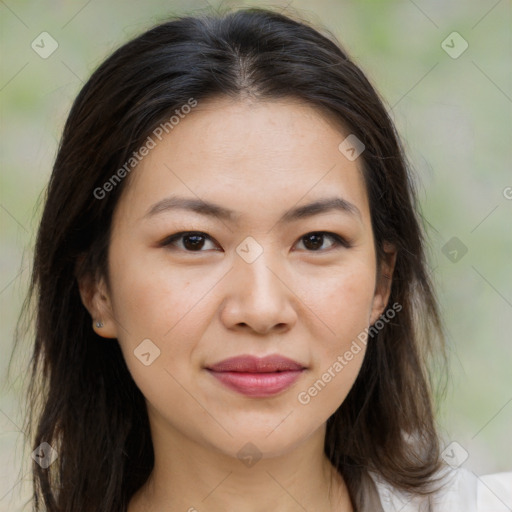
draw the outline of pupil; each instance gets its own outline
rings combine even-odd
[[[323,239],[323,235],[317,234],[311,234],[306,236],[304,241],[307,248],[315,250],[321,247],[322,245]],[[308,243],[312,240],[313,240],[313,244]]]
[[[200,235],[188,235],[184,237],[184,246],[188,249],[194,250],[195,249],[201,249],[204,243],[204,238]],[[187,243],[187,241],[191,241],[191,243]]]

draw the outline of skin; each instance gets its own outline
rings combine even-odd
[[[128,511],[242,511],[247,512],[316,510],[349,512],[352,507],[344,482],[323,454],[326,421],[344,401],[360,369],[365,346],[306,406],[298,402],[298,393],[306,390],[349,349],[353,341],[385,311],[392,279],[378,277],[368,200],[361,171],[361,158],[350,162],[337,148],[349,132],[317,109],[292,99],[275,101],[217,98],[200,104],[152,149],[130,176],[114,214],[109,259],[109,287],[103,278],[80,282],[82,298],[93,319],[103,321],[104,327],[94,329],[101,337],[117,338],[132,376],[146,399],[155,454],[155,468],[148,482],[132,499]],[[228,389],[209,374],[205,366],[241,354],[261,356],[279,353],[308,367],[290,388],[271,398],[251,398]],[[174,194],[213,202],[239,213],[238,223],[178,209],[144,217],[153,204]],[[356,207],[358,215],[334,210],[282,224],[276,222],[286,210],[332,195],[341,197]],[[183,237],[165,248],[159,242],[181,231],[199,231],[208,234],[199,250],[187,250]],[[150,339],[160,350],[160,356],[146,367],[133,353],[143,339]],[[235,250],[250,235],[264,252],[249,264]],[[333,232],[351,241],[348,249],[326,235],[315,250],[303,236],[316,231]],[[262,459],[248,468],[236,455],[249,442]],[[395,251],[389,245],[380,270],[392,276]]]

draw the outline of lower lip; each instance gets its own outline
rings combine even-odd
[[[300,376],[303,370],[297,370],[293,371],[288,371],[269,373],[254,373],[232,372],[219,372],[209,371],[212,375],[227,387],[244,395],[254,397],[267,397],[275,395],[289,388]]]

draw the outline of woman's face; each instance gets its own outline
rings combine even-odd
[[[356,378],[365,353],[364,330],[382,314],[387,301],[389,280],[378,282],[368,200],[361,172],[362,159],[348,159],[338,146],[348,136],[315,109],[296,101],[253,102],[218,99],[200,103],[151,149],[131,175],[114,214],[109,260],[110,288],[101,281],[94,292],[93,314],[104,322],[97,334],[117,338],[132,376],[146,399],[152,428],[232,456],[251,449],[269,457],[283,454],[319,431],[344,400]]]

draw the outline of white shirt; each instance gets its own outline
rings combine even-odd
[[[501,473],[483,476],[479,476],[468,470],[460,468],[455,470],[449,469],[446,474],[446,484],[437,494],[430,498],[420,497],[413,497],[402,492],[398,492],[373,474],[371,475],[376,485],[383,512],[426,512],[430,510],[434,512],[512,512],[512,472]]]

